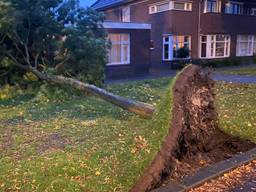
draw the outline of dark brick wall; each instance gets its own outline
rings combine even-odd
[[[150,53],[152,67],[168,67],[170,62],[162,62],[162,40],[163,34],[184,35],[191,35],[191,46],[192,50],[191,55],[192,59],[197,59],[199,54],[199,34],[231,34],[231,57],[235,56],[236,52],[236,36],[239,34],[256,34],[256,16],[248,16],[232,15],[221,13],[203,13],[203,5],[200,0],[193,0],[192,12],[188,11],[177,11],[173,10],[155,14],[149,14],[149,5],[153,3],[161,1],[162,0],[137,0],[130,3],[131,11],[131,22],[146,23],[152,24],[152,28],[150,38],[154,43],[155,49]],[[114,7],[116,8],[109,9],[105,11],[107,21],[120,21],[121,14],[121,7]],[[256,3],[256,1],[250,0],[244,7],[248,7],[252,6],[252,3]],[[201,9],[201,13],[199,13],[199,9]]]

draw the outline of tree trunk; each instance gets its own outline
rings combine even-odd
[[[77,89],[78,90],[91,94],[111,103],[120,107],[124,109],[139,115],[142,117],[151,117],[153,114],[155,110],[153,106],[145,103],[139,102],[116,95],[113,94],[105,90],[89,84],[76,80],[72,78],[69,78],[57,75],[50,75],[43,73],[39,71],[34,68],[30,67],[29,70],[35,74],[36,76],[42,80],[53,83],[63,85],[67,85]]]

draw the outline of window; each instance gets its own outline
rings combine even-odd
[[[238,35],[237,38],[237,46],[236,55],[239,56],[253,56],[255,50],[254,47],[255,43],[253,42],[256,40],[253,35]]]
[[[219,0],[205,0],[204,3],[204,13],[212,12],[216,13],[220,13],[221,11],[221,1]]]
[[[174,2],[174,6],[173,9],[176,10],[182,10],[191,11],[192,9],[192,3],[177,2]]]
[[[111,49],[109,52],[109,61],[108,65],[128,64],[130,63],[130,38],[129,34],[109,34],[109,40],[111,41],[112,45]]]
[[[164,36],[163,39],[163,60],[183,59],[186,59],[190,57],[190,41],[191,37],[189,36]]]
[[[238,15],[243,14],[244,10],[243,12],[243,3],[235,2],[229,2],[225,4],[225,13],[230,14],[236,14]]]
[[[160,12],[162,12],[170,10],[179,10],[188,11],[192,11],[192,3],[188,2],[184,2],[168,1],[162,1],[164,2],[160,2],[156,4],[149,6],[149,13],[152,14]]]
[[[230,53],[230,36],[228,35],[202,35],[201,38],[201,44],[200,49],[201,49],[200,53],[200,57],[203,58],[218,58],[229,57]]]
[[[253,54],[256,55],[256,35],[254,35],[254,39],[253,48]]]
[[[130,6],[129,6],[122,8],[122,15],[121,13],[122,18],[122,20],[121,18],[122,22],[130,22]]]
[[[251,14],[249,15],[256,16],[256,8],[251,8]]]
[[[170,4],[171,3],[167,2],[165,3],[164,3],[157,5],[157,12],[161,12],[166,11],[170,9]]]

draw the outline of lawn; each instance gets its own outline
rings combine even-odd
[[[235,69],[227,70],[220,70],[220,72],[224,74],[235,75],[245,75],[256,76],[256,66],[252,66],[250,67],[244,67]]]
[[[32,89],[24,92],[20,90],[6,87],[1,93],[0,107],[0,190],[5,191],[90,191],[127,191],[135,182],[158,150],[167,131],[169,121],[170,107],[161,108],[161,114],[157,113],[152,120],[140,118],[101,100],[67,93],[58,89],[42,87],[36,90]],[[166,91],[170,85],[170,79],[161,79],[154,81],[147,81],[111,86],[107,88],[112,92],[158,106],[160,100],[169,97],[161,105],[170,106],[170,95],[166,95]]]
[[[153,104],[158,109],[153,119],[142,119],[101,100],[76,94],[50,87],[45,87],[30,89],[25,91],[18,88],[6,87],[0,91],[0,191],[96,191],[127,191],[143,172],[158,150],[167,131],[169,121],[171,94],[166,94],[170,86],[171,79],[166,78],[155,80],[151,80],[108,86],[107,89],[117,94]],[[216,88],[217,92],[217,106],[220,113],[220,124],[224,131],[256,142],[256,109],[256,85],[218,84]]]

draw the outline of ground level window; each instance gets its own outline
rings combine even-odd
[[[109,60],[108,65],[114,65],[129,64],[130,62],[130,35],[128,34],[109,34],[109,39],[111,43],[112,44],[111,49],[109,52]]]
[[[170,60],[181,59],[185,59],[190,58],[190,45],[191,37],[189,36],[164,36],[163,39],[163,60]]]
[[[230,35],[202,35],[201,38],[201,44],[200,49],[201,49],[200,53],[200,57],[203,58],[220,58],[229,57],[230,55]]]
[[[237,38],[237,44],[236,48],[237,46],[236,55],[239,56],[253,56],[255,50],[254,45],[255,45],[254,41],[256,40],[253,35],[238,35]]]
[[[254,47],[253,50],[253,54],[256,55],[256,35],[254,35],[254,45],[253,43]]]

